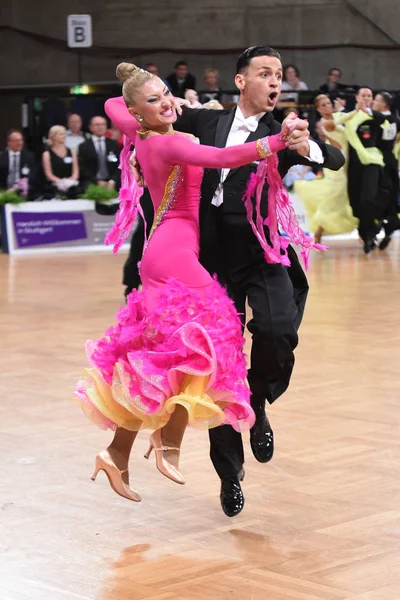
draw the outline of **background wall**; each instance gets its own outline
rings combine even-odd
[[[57,0],[9,0],[0,6],[0,54],[7,57],[0,71],[0,86],[22,86],[53,83],[76,83],[76,55],[66,47],[66,14],[90,13],[93,19],[94,49],[86,51],[83,60],[83,79],[88,83],[114,80],[115,64],[122,59],[132,59],[142,63],[150,59],[158,63],[164,75],[169,74],[176,59],[184,58],[189,62],[190,70],[200,78],[205,66],[216,66],[221,70],[223,82],[229,86],[233,80],[235,60],[239,50],[256,43],[267,43],[278,48],[284,46],[323,46],[335,44],[359,44],[379,46],[380,50],[345,48],[310,50],[281,49],[284,61],[298,64],[303,78],[310,87],[318,87],[324,80],[328,67],[335,66],[342,68],[344,82],[370,85],[375,88],[400,89],[400,13],[399,0],[203,0],[199,3],[190,3],[184,0],[70,0],[61,2]],[[192,50],[228,50],[235,51],[232,55],[194,55]],[[155,48],[170,48],[177,52],[149,52]]]

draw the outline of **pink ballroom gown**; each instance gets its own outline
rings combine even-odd
[[[102,428],[138,430],[142,428],[155,429],[164,426],[178,403],[188,410],[189,424],[198,428],[209,428],[228,423],[237,430],[249,429],[254,424],[254,414],[250,404],[250,394],[246,381],[246,358],[243,352],[244,339],[238,314],[226,291],[199,263],[199,216],[200,188],[204,168],[235,168],[265,157],[265,149],[259,141],[222,149],[200,145],[180,134],[153,135],[143,139],[137,134],[138,122],[127,113],[123,99],[114,98],[106,102],[106,113],[133,144],[155,207],[155,220],[141,263],[142,291],[134,291],[128,296],[127,303],[116,315],[116,322],[99,341],[87,341],[86,350],[90,368],[86,369],[84,379],[78,382],[75,395],[89,418]],[[277,147],[285,144],[274,135]]]

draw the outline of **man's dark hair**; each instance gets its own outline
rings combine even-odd
[[[186,66],[186,67],[188,66],[187,62],[186,62],[182,60],[183,61],[179,61],[176,63],[174,68],[176,69],[181,66]]]
[[[259,56],[266,56],[275,57],[281,60],[281,57],[279,53],[271,47],[263,45],[258,45],[247,48],[239,57],[236,67],[236,74],[243,73],[247,69],[250,64],[252,59]]]
[[[22,135],[23,138],[23,133],[20,129],[14,128],[7,130],[7,139],[8,141],[12,134],[17,133]]]
[[[373,92],[372,88],[370,86],[366,85],[361,85],[357,87],[356,95],[358,95],[361,89],[367,89],[371,91],[372,92]]]
[[[384,103],[388,110],[392,110],[394,99],[392,95],[388,92],[384,91],[380,92],[379,93],[379,94],[382,98]]]
[[[333,71],[338,71],[340,76],[342,76],[342,72],[341,69],[340,69],[336,67],[331,67],[329,70],[328,75],[331,75]]]

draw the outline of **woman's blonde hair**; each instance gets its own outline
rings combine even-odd
[[[48,133],[48,146],[51,147],[54,145],[54,139],[58,133],[66,133],[66,130],[64,126],[57,125],[53,125],[50,129]]]
[[[131,63],[123,62],[118,65],[116,71],[117,78],[123,83],[122,94],[126,104],[129,108],[133,104],[135,95],[140,87],[145,83],[153,78],[153,75],[147,71]]]
[[[325,99],[329,99],[330,100],[329,96],[325,94],[319,94],[314,100],[314,104],[315,108],[319,108],[318,107],[321,101]]]
[[[222,110],[225,108],[224,107],[220,102],[215,99],[213,99],[207,102],[202,105],[202,108],[206,109],[217,110]]]

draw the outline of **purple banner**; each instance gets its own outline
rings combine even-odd
[[[50,212],[44,213],[36,212],[13,212],[12,215],[15,234],[17,242],[17,247],[21,248],[81,240],[87,239],[87,234],[83,212]]]

